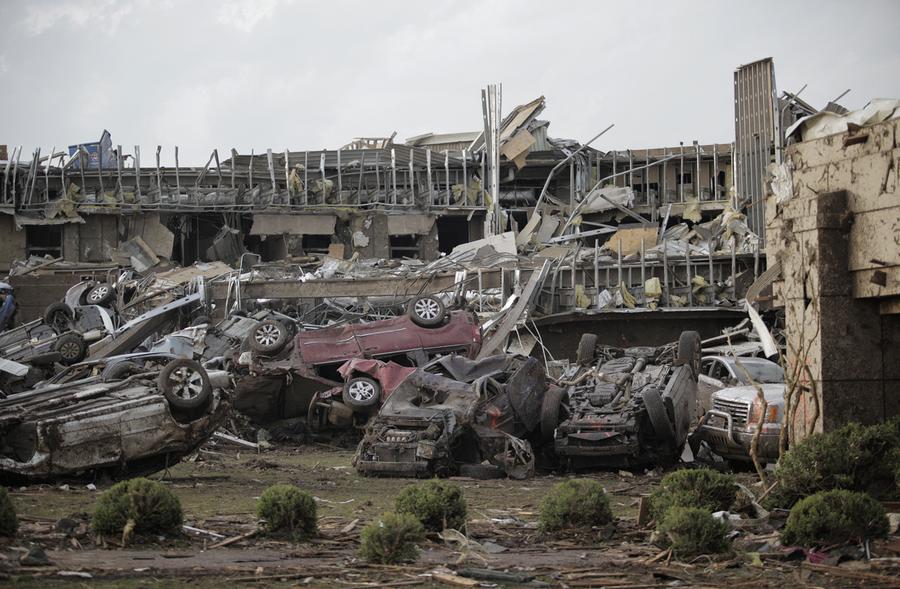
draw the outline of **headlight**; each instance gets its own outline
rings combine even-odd
[[[750,414],[748,421],[748,425],[754,425],[758,422],[762,408],[762,402],[757,398],[752,404]],[[764,423],[778,423],[778,406],[774,405],[769,405],[767,408]]]

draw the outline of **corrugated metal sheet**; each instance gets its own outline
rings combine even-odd
[[[780,148],[780,132],[776,115],[777,103],[774,64],[770,57],[742,66],[734,72],[735,130],[736,143],[734,156],[736,180],[737,199],[749,202],[747,213],[748,226],[761,237],[765,236],[764,184],[767,167],[773,160],[776,149]]]

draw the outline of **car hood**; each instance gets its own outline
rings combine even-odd
[[[744,386],[728,387],[715,392],[712,396],[713,400],[717,399],[726,400],[751,402],[757,398],[757,390],[755,386],[748,385]],[[784,400],[785,384],[764,384],[760,385],[763,391],[764,397],[769,405],[782,405]]]

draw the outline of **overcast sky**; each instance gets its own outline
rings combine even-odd
[[[140,143],[147,159],[159,143],[166,153],[179,144],[182,164],[203,165],[212,149],[265,150],[336,148],[357,136],[386,136],[397,130],[400,140],[420,133],[477,130],[481,125],[480,89],[489,82],[503,82],[503,111],[544,94],[551,136],[586,140],[612,122],[617,126],[594,146],[604,149],[677,145],[678,141],[729,142],[733,140],[733,70],[740,64],[774,56],[779,90],[810,85],[802,97],[817,107],[851,87],[843,104],[856,109],[875,97],[900,97],[900,2],[682,2],[382,1],[220,0],[215,2],[148,0],[1,0],[0,5],[0,143],[45,149],[95,140],[106,127],[127,152]]]

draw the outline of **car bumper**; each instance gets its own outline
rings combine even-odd
[[[722,411],[710,410],[706,414],[697,429],[697,438],[708,443],[712,451],[726,459],[737,460],[750,460],[749,452],[754,433],[754,427],[736,427],[730,414]],[[761,462],[773,462],[777,460],[779,455],[780,435],[780,424],[766,424],[768,430],[760,433],[757,450],[757,456]]]

